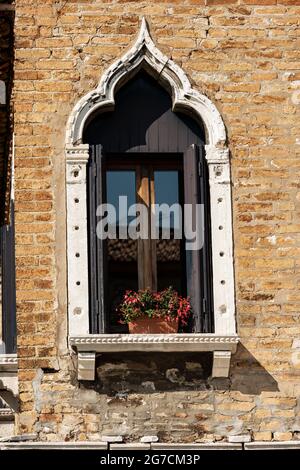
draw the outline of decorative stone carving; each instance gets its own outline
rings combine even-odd
[[[6,371],[7,372],[17,371],[17,355],[15,354],[0,354],[0,372]]]
[[[4,421],[13,419],[14,415],[13,411],[9,408],[0,408],[0,421]]]
[[[150,35],[146,20],[143,19],[138,37],[132,48],[119,59],[113,63],[103,75],[96,90],[93,90],[87,94],[75,105],[68,121],[66,142],[68,147],[82,143],[83,130],[87,121],[94,112],[103,109],[114,109],[114,94],[118,86],[128,80],[142,68],[146,69],[148,73],[155,77],[172,95],[173,111],[188,109],[193,112],[194,116],[202,120],[205,126],[207,141],[211,148],[224,149],[226,141],[226,131],[221,117],[215,105],[204,95],[193,89],[187,76],[183,70],[168,57],[163,54],[155,45]],[[207,152],[209,157],[211,152]]]
[[[75,336],[69,338],[70,345],[75,347],[79,350],[87,350],[88,347],[98,352],[113,351],[115,345],[120,350],[138,350],[140,345],[142,345],[142,351],[144,345],[150,345],[152,350],[157,350],[161,345],[163,350],[183,351],[187,351],[190,345],[192,350],[199,351],[212,351],[216,349],[228,349],[233,352],[235,352],[238,339],[236,335],[230,336],[221,336],[213,334],[191,333],[177,333],[173,334],[94,334]]]

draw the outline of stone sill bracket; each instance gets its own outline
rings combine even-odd
[[[212,378],[228,377],[229,373],[231,356],[236,350],[239,339],[236,335],[227,336],[223,336],[212,334],[191,334],[169,334],[165,335],[159,334],[104,334],[84,335],[69,337],[69,344],[73,351],[77,352],[78,358],[78,380],[84,380],[91,381],[95,380],[95,366],[97,353],[136,351],[147,352],[213,352]]]
[[[231,184],[229,153],[226,140],[226,129],[219,111],[209,98],[193,87],[186,73],[172,60],[158,49],[151,37],[147,23],[144,18],[141,23],[140,32],[131,48],[105,71],[96,88],[85,95],[76,103],[69,117],[66,132],[66,182],[67,206],[68,293],[69,345],[78,355],[78,380],[94,380],[96,353],[129,351],[158,352],[206,352],[213,352],[212,377],[228,377],[230,364],[231,354],[235,352],[238,339],[236,335],[233,257]],[[135,75],[142,68],[158,81],[172,97],[172,108],[174,112],[180,111],[192,116],[203,124],[205,129],[205,156],[208,165],[209,177],[211,224],[214,320],[215,334],[129,335],[89,335],[89,286],[87,194],[87,165],[89,158],[89,145],[83,142],[84,129],[94,114],[114,110],[116,90]]]

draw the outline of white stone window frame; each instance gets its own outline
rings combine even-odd
[[[229,152],[226,142],[226,130],[220,114],[213,102],[193,88],[184,71],[156,47],[149,33],[147,22],[143,19],[138,37],[131,49],[109,67],[102,77],[97,88],[80,99],[73,109],[68,121],[66,138],[67,231],[68,283],[68,307],[69,343],[72,350],[77,350],[79,359],[78,374],[79,379],[93,380],[94,376],[95,357],[97,352],[131,350],[182,350],[214,351],[213,376],[228,376],[231,353],[235,352],[238,339],[236,332],[233,256],[231,185]],[[114,109],[114,96],[117,89],[138,72],[142,68],[156,78],[172,95],[172,111],[182,111],[203,122],[206,135],[205,150],[209,173],[213,274],[213,289],[215,333],[208,334],[136,335],[93,335],[89,334],[89,294],[87,200],[86,169],[89,156],[89,145],[82,143],[83,130],[95,112],[104,112]]]

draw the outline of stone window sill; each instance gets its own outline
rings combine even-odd
[[[17,355],[15,354],[0,354],[0,373],[7,372],[17,372]]]
[[[224,335],[193,333],[187,334],[178,333],[174,334],[97,334],[81,335],[69,337],[69,344],[73,351],[77,352],[78,358],[78,380],[95,380],[95,369],[96,353],[135,351],[150,352],[213,352],[213,358],[212,377],[228,377],[230,365],[231,356],[236,350],[239,339],[237,335]]]
[[[5,414],[6,418],[18,409],[18,403],[17,399],[18,393],[18,387],[17,364],[17,354],[0,354],[0,398],[8,405],[9,409],[0,409],[0,421]]]

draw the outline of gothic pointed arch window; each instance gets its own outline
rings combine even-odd
[[[68,121],[66,137],[68,286],[69,343],[79,354],[78,372],[80,378],[94,380],[95,353],[108,351],[142,350],[145,346],[148,351],[214,351],[213,376],[227,376],[231,353],[235,351],[238,338],[236,334],[233,262],[230,165],[224,124],[218,110],[211,100],[192,87],[188,78],[182,69],[159,51],[152,40],[144,19],[139,34],[132,48],[108,68],[102,77],[97,88],[86,95],[75,105]],[[113,240],[102,240],[97,237],[97,207],[105,202],[114,203],[120,196],[126,196],[129,202],[143,201],[147,209],[145,219],[151,219],[150,202],[188,204],[195,208],[197,203],[203,204],[204,243],[195,250],[188,249],[184,239],[180,243],[177,238],[152,240],[125,240],[118,233],[124,221],[117,218],[118,236]],[[171,335],[131,335],[121,331],[114,317],[115,307],[126,287],[160,289],[171,284],[180,292],[191,297],[194,314],[193,320],[187,329]],[[174,234],[180,227],[173,216],[173,222],[167,226],[158,219],[158,232],[168,228]]]

